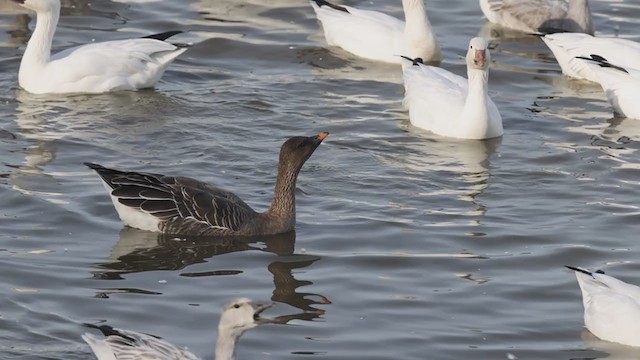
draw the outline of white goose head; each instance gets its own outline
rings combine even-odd
[[[60,4],[60,0],[13,0],[13,1],[26,8],[36,12],[37,13],[45,13],[49,12],[54,13],[59,13],[61,5]]]
[[[490,54],[488,50],[488,41],[481,37],[477,37],[470,40],[468,51],[466,57],[467,67],[470,69],[484,70],[488,69],[490,61]]]
[[[234,300],[233,300],[224,305],[218,328],[220,332],[242,332],[258,325],[265,320],[260,317],[261,312],[274,305],[272,304],[262,304],[256,303],[247,298],[239,298]]]

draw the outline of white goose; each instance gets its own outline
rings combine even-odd
[[[360,10],[346,5],[338,6],[323,0],[311,0],[311,4],[323,27],[326,41],[331,46],[337,46],[357,56],[377,61],[400,64],[401,60],[398,55],[404,54],[413,57],[420,57],[426,62],[439,62],[442,58],[441,52],[425,11],[424,0],[402,0],[406,23],[394,17],[376,11]]]
[[[35,29],[28,43],[20,65],[19,74],[19,85],[28,92],[39,94],[46,93],[101,93],[110,91],[129,90],[152,87],[157,83],[170,63],[187,49],[162,41],[179,32],[170,32],[154,35],[144,38],[94,43],[70,48],[51,56],[52,39],[59,19],[60,7],[60,0],[13,0],[26,8],[36,12],[36,24]]]
[[[603,57],[592,53],[589,57],[578,57],[577,59],[586,61],[595,75],[597,81],[603,89],[609,102],[616,113],[627,118],[640,119],[640,103],[638,100],[638,93],[640,93],[640,68],[623,67],[611,63]]]
[[[598,79],[590,66],[583,60],[575,57],[593,54],[606,54],[607,60],[619,66],[640,68],[640,43],[630,40],[617,38],[595,37],[587,34],[579,33],[557,33],[543,36],[542,39],[553,53],[565,75],[575,78],[598,82]]]
[[[594,32],[591,13],[588,0],[479,0],[481,9],[489,21],[505,27],[526,32],[558,32],[566,31],[593,34]]]
[[[403,66],[404,81],[406,90],[404,102],[409,111],[409,117],[412,125],[431,131],[439,135],[454,138],[479,140],[497,137],[503,134],[502,118],[496,106],[488,96],[488,69],[490,61],[490,55],[488,49],[488,42],[484,39],[478,37],[471,39],[466,57],[468,80],[443,69],[422,64],[418,58],[414,60],[406,58],[407,63],[412,60],[412,65]]]
[[[88,343],[98,360],[138,359],[155,360],[197,360],[201,359],[185,348],[176,346],[156,337],[131,331],[116,329],[105,325],[101,326],[87,325],[99,329],[106,338],[99,338],[89,333],[82,334],[82,338]],[[215,360],[236,360],[235,350],[238,339],[245,331],[267,321],[259,317],[260,313],[273,305],[258,304],[246,298],[239,298],[224,305],[218,328],[218,338],[216,343]]]
[[[601,271],[591,272],[581,268],[566,266],[570,269],[574,270],[582,293],[584,309],[584,319],[586,328],[600,339],[631,346],[640,346],[640,287],[626,283],[610,276],[606,275]]]

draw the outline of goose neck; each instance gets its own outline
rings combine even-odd
[[[405,17],[405,23],[404,34],[406,45],[406,49],[405,53],[412,58],[419,57],[426,61],[435,60],[439,60],[440,54],[440,50],[438,46],[437,41],[432,31],[423,0],[403,0],[403,6]]]
[[[581,30],[589,34],[594,34],[594,30],[592,20],[592,16],[588,0],[573,0],[569,2],[569,7],[567,13],[567,18],[572,19],[577,23]]]
[[[21,62],[21,71],[27,71],[32,72],[39,67],[45,66],[49,61],[53,37],[59,20],[59,8],[54,8],[48,11],[44,11],[36,13],[36,25],[33,33],[28,43]]]
[[[469,94],[474,93],[480,94],[481,93],[486,95],[487,91],[489,71],[485,70],[469,68],[467,72],[468,78],[468,82]]]
[[[278,223],[284,228],[279,231],[286,231],[293,230],[295,223],[295,192],[297,179],[301,166],[295,167],[285,165],[281,163],[278,167],[278,172],[271,206],[267,213],[271,221]]]
[[[215,356],[215,360],[236,360],[236,345],[240,337],[244,332],[244,330],[232,329],[219,329],[218,337],[216,343]]]

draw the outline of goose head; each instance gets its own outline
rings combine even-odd
[[[488,50],[488,41],[481,37],[477,37],[470,40],[468,51],[466,57],[467,67],[470,69],[484,70],[488,69],[490,61],[490,54]]]
[[[296,172],[300,170],[302,166],[308,159],[327,136],[328,136],[329,132],[322,132],[315,136],[308,137],[300,136],[293,137],[284,142],[280,150],[279,161],[280,166],[286,169]]]
[[[60,10],[60,0],[11,0],[20,5],[37,13],[42,13],[47,12],[58,13]]]
[[[262,304],[254,302],[247,298],[239,298],[234,300],[233,300],[224,305],[218,328],[222,332],[235,332],[239,331],[241,333],[258,325],[265,320],[259,316],[262,312],[274,304]]]

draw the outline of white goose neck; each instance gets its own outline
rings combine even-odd
[[[469,123],[463,125],[468,128],[480,129],[488,127],[489,122],[488,101],[488,70],[484,70],[468,68],[468,92],[463,111],[462,120]]]
[[[236,345],[240,336],[244,333],[245,329],[219,329],[219,332],[216,344],[215,355],[215,360],[236,360]]]
[[[44,67],[49,62],[51,51],[52,41],[59,18],[59,7],[55,7],[50,11],[40,12],[36,14],[36,26],[28,43],[21,62],[19,74],[20,81],[22,84],[22,78],[29,74],[33,76],[35,72]]]
[[[403,0],[403,6],[405,17],[405,26],[404,33],[406,44],[406,55],[413,58],[420,57],[426,61],[430,61],[434,60],[438,61],[441,59],[440,50],[433,32],[425,9],[424,0]]]
[[[483,70],[471,68],[468,68],[467,72],[468,80],[469,97],[472,93],[477,94],[481,93],[485,95],[487,94],[487,90],[489,73],[488,70]]]
[[[568,9],[566,17],[575,21],[583,30],[592,35],[594,32],[592,21],[592,16],[588,0],[570,0]]]

